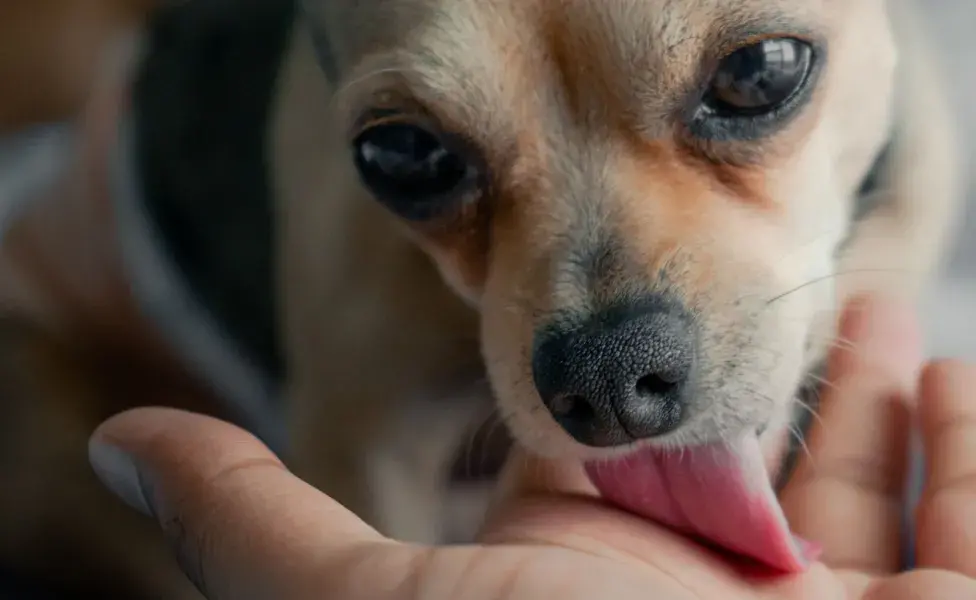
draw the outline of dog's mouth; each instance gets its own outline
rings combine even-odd
[[[733,442],[668,450],[645,446],[630,454],[610,459],[604,458],[586,463],[585,468],[590,479],[605,500],[621,508],[695,538],[717,549],[755,563],[766,570],[789,573],[802,572],[817,558],[818,546],[792,535],[775,490],[791,473],[800,443],[792,436],[788,438],[777,469],[778,481],[768,467],[759,441],[767,426],[763,425]],[[456,482],[495,479],[512,441],[499,427],[487,439],[475,438],[470,445],[480,448],[477,459],[459,462],[451,478]],[[793,427],[804,433],[820,389],[809,382],[821,380],[810,376],[823,370],[819,366],[804,378],[805,383],[797,392],[798,400],[804,404]]]
[[[786,573],[804,572],[819,555],[819,546],[793,535],[776,494],[777,478],[769,469],[760,442],[761,428],[734,441],[668,450],[647,446],[621,458],[586,463],[587,474],[604,499],[624,509],[696,538],[720,550],[755,562],[769,569]],[[781,481],[791,473],[797,445],[791,448],[787,448],[777,469]],[[803,402],[814,389],[804,385],[798,392],[798,399]]]
[[[751,434],[734,442],[667,451],[646,447],[620,459],[590,462],[585,466],[588,475],[604,499],[627,510],[739,556],[751,559],[778,571],[793,573],[804,571],[817,556],[817,546],[792,535],[773,487],[773,481],[767,469],[758,436]]]

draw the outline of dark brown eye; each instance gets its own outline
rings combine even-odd
[[[478,172],[467,158],[438,135],[422,127],[409,123],[393,122],[368,127],[353,140],[353,160],[363,183],[379,201],[404,218],[418,220],[433,218],[451,206],[451,201],[469,189]]]
[[[734,51],[722,60],[711,82],[704,99],[705,108],[723,117],[754,116],[772,112],[798,93],[806,84],[812,66],[813,50],[809,44],[794,38],[774,38],[764,40]]]

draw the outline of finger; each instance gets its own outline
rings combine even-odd
[[[175,410],[147,408],[135,410],[110,419],[97,430],[90,443],[90,456],[94,469],[108,487],[131,506],[157,518],[183,570],[208,598],[301,598],[314,593],[316,598],[379,598],[382,587],[406,571],[396,569],[396,553],[404,554],[406,547],[387,541],[342,506],[290,474],[264,445],[238,428],[216,420]],[[367,587],[353,580],[360,567],[385,556],[391,561],[382,571],[371,574]]]
[[[863,596],[863,600],[906,600],[935,599],[953,599],[976,598],[976,580],[958,574],[929,570],[918,570],[880,581],[870,587]]]
[[[851,306],[841,323],[840,333],[858,348],[858,352],[840,351],[831,358],[828,380],[821,406],[821,420],[813,427],[807,442],[810,455],[803,457],[780,498],[794,532],[803,537],[823,544],[823,561],[832,566],[872,572],[892,572],[899,567],[900,553],[901,498],[904,486],[910,418],[906,399],[912,395],[912,378],[905,375],[917,371],[920,344],[917,325],[911,312],[906,306],[880,299],[863,299]]]
[[[951,361],[932,364],[922,372],[919,412],[926,458],[926,485],[917,511],[917,555],[920,566],[950,570],[976,578],[976,393],[976,367]]]
[[[845,308],[837,329],[838,342],[829,354],[827,374],[828,381],[839,381],[864,370],[876,368],[883,371],[907,389],[914,390],[921,365],[921,334],[914,308],[901,299],[876,296],[862,296],[852,300]]]

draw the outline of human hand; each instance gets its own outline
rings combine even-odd
[[[976,402],[968,402],[967,391],[976,385],[976,368],[949,362],[926,366],[921,377],[918,412],[928,458],[928,480],[918,516],[918,570],[899,575],[900,496],[903,486],[909,415],[902,401],[914,396],[918,341],[912,317],[886,304],[871,302],[850,311],[841,332],[859,351],[835,351],[822,404],[822,419],[808,440],[809,451],[781,498],[795,532],[824,545],[822,560],[800,575],[771,578],[745,575],[721,557],[668,530],[595,501],[592,488],[578,463],[542,461],[521,455],[510,461],[503,483],[504,494],[492,514],[478,545],[430,548],[404,544],[382,537],[334,501],[291,475],[263,445],[241,430],[213,419],[166,409],[138,409],[110,419],[92,436],[91,462],[110,489],[134,507],[154,516],[171,542],[182,568],[208,598],[412,600],[582,598],[689,600],[904,600],[976,597],[976,433]]]

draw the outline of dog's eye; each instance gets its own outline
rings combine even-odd
[[[476,170],[461,152],[451,149],[439,135],[413,124],[396,122],[370,126],[360,133],[353,142],[354,161],[363,182],[376,198],[405,218],[419,220],[432,218],[443,212],[454,198],[470,189],[469,185],[476,176]]]
[[[813,51],[808,43],[792,38],[776,38],[761,41],[734,51],[722,60],[712,80],[705,97],[705,103],[708,109],[719,115],[730,116],[752,116],[771,112],[784,104],[804,86],[811,68]]]

